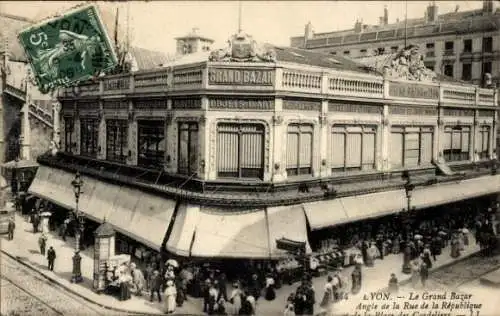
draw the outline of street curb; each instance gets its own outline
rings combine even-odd
[[[144,315],[149,316],[166,315],[160,312],[156,313],[134,311],[132,310],[127,310],[109,306],[97,302],[87,297],[68,287],[60,282],[54,278],[47,275],[38,269],[18,258],[18,257],[11,254],[2,249],[0,249],[1,252],[17,262],[30,269],[31,270],[36,272],[52,283],[54,283],[61,287],[72,294],[81,298],[86,301],[105,309],[111,310],[117,312],[129,314],[134,315]]]

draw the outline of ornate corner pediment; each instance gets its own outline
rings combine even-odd
[[[212,51],[209,57],[209,61],[234,62],[276,62],[276,52],[272,49],[258,45],[251,35],[249,35],[242,32],[234,35],[227,41],[227,48]]]
[[[424,60],[423,56],[418,47],[414,45],[410,45],[397,54],[390,62],[390,64],[384,67],[384,76],[393,79],[400,79],[414,81],[418,81],[431,82],[436,80],[437,74],[426,67],[423,60]]]

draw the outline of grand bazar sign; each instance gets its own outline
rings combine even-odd
[[[412,98],[425,99],[439,99],[439,87],[435,86],[425,85],[421,85],[414,83],[409,84],[409,83],[390,82],[389,91],[389,96],[394,97]]]
[[[247,85],[270,86],[274,85],[274,71],[272,70],[250,69],[246,70],[238,69],[232,69],[210,68],[208,72],[209,84],[216,85]]]

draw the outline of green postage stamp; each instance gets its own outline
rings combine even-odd
[[[30,27],[19,33],[18,37],[27,55],[40,91],[46,93],[57,87],[75,85],[82,81],[88,80],[102,72],[114,68],[117,64],[117,57],[98,12],[94,4],[76,9],[61,16]]]

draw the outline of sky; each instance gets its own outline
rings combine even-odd
[[[119,23],[123,36],[128,32],[132,45],[167,53],[175,53],[175,37],[186,35],[194,28],[199,28],[199,34],[215,40],[213,48],[224,48],[226,42],[238,29],[239,6],[241,5],[241,23],[243,31],[259,42],[265,42],[280,46],[290,46],[290,37],[304,35],[304,25],[310,21],[317,33],[353,28],[356,19],[362,19],[365,24],[378,24],[379,17],[383,15],[384,5],[388,7],[389,23],[404,19],[406,5],[409,18],[422,18],[430,1],[240,1],[154,1],[104,2],[96,1],[111,38],[113,34],[115,11],[119,8]],[[0,11],[33,19],[37,21],[64,11],[83,2],[73,1],[0,1]],[[459,11],[463,11],[482,8],[482,1],[436,1],[440,14],[455,11],[458,5]]]

